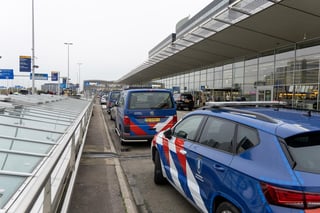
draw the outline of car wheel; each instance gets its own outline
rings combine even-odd
[[[162,185],[166,183],[166,180],[162,173],[161,163],[160,160],[160,156],[158,152],[158,151],[155,152],[154,173],[154,183],[158,185]]]
[[[225,202],[220,203],[216,210],[216,213],[240,213],[240,212],[234,205],[229,202],[225,201]]]

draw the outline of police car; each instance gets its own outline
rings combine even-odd
[[[313,111],[297,111],[281,108],[282,103],[276,102],[228,102],[218,103],[212,102],[203,108],[192,112],[183,117],[174,127],[157,134],[152,141],[151,147],[154,166],[154,182],[159,185],[169,182],[189,201],[201,212],[236,213],[266,212],[293,213],[311,213],[320,212],[320,115]]]
[[[115,120],[116,132],[120,138],[122,144],[134,142],[150,142],[155,134],[165,129],[173,127],[177,120],[176,106],[174,102],[173,96],[171,91],[166,89],[140,88],[138,89],[128,89],[121,92],[119,100],[116,106],[116,113]]]

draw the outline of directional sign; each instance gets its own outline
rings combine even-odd
[[[20,72],[31,72],[31,56],[20,56]]]
[[[58,81],[59,75],[59,73],[57,72],[52,71],[51,74],[51,81]]]
[[[0,79],[14,79],[13,69],[0,69]]]
[[[37,80],[48,80],[48,74],[44,73],[34,73],[34,79]],[[30,73],[30,80],[32,80],[32,73]]]
[[[60,86],[61,89],[63,89],[67,88],[65,83],[61,83]]]

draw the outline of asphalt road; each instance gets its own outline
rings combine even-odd
[[[154,166],[151,158],[150,143],[140,143],[121,145],[119,139],[114,130],[114,122],[110,120],[108,115],[104,112],[111,137],[118,152],[121,165],[126,176],[132,193],[139,212],[158,213],[174,213],[181,212],[188,213],[197,212],[197,210],[181,195],[169,184],[159,186],[153,183],[153,172]],[[178,118],[184,115],[188,111],[178,111]]]

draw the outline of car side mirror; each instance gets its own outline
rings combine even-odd
[[[173,133],[171,128],[170,128],[165,131],[164,132],[164,136],[169,139],[173,138],[172,137],[172,135]]]

